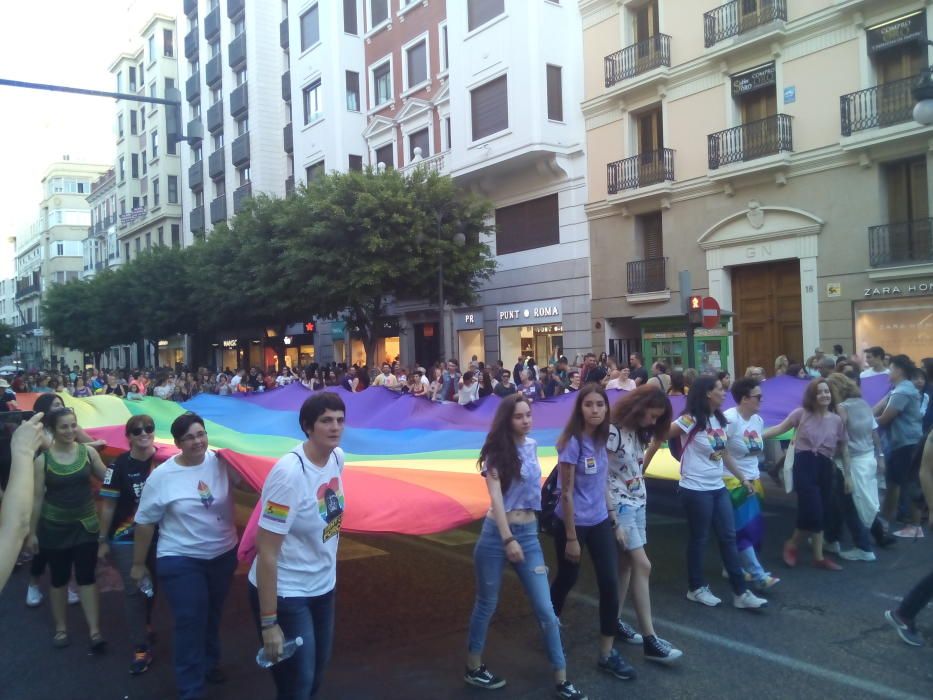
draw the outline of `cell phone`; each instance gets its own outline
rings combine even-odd
[[[0,423],[11,423],[18,426],[21,422],[27,421],[35,415],[35,411],[10,411],[0,412]]]

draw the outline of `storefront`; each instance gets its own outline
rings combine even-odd
[[[472,360],[475,355],[478,361],[485,362],[485,349],[484,316],[482,309],[459,309],[453,311],[454,319],[454,329],[456,336],[457,359],[464,365]]]
[[[395,317],[386,317],[375,324],[374,332],[375,338],[375,357],[368,363],[361,341],[355,341],[360,347],[362,360],[359,365],[368,364],[376,367],[385,362],[391,363],[400,357],[400,342],[399,319]],[[356,351],[354,347],[354,357],[356,357]]]
[[[161,339],[157,341],[158,362],[158,367],[163,367],[174,368],[179,365],[185,365],[185,337],[182,335],[176,335],[166,339]]]
[[[239,341],[235,338],[222,338],[219,343],[215,346],[220,357],[218,368],[226,370],[235,370],[241,366],[241,361],[245,355],[244,349],[239,346]]]
[[[854,302],[854,326],[855,350],[859,353],[872,346],[880,346],[892,354],[906,354],[915,361],[933,355],[933,280],[889,283],[884,286],[864,288],[864,300]]]
[[[507,366],[519,357],[532,357],[540,364],[545,364],[557,348],[563,348],[563,316],[561,299],[501,306],[496,308],[496,318],[499,336],[499,356]]]
[[[334,362],[341,364],[347,364],[347,340],[346,336],[347,330],[347,325],[345,321],[333,321],[331,324],[331,337],[333,345]]]
[[[669,371],[682,371],[688,367],[688,359],[686,331],[686,321],[683,315],[660,317],[634,317],[639,321],[642,340],[641,350],[646,368],[650,367],[653,362],[660,361],[666,365]],[[712,329],[694,328],[694,368],[701,372],[729,371],[729,332],[726,326],[730,314],[726,313],[720,321],[720,326]]]
[[[284,347],[286,365],[290,368],[306,367],[316,361],[315,338],[316,324],[313,320],[302,323],[292,324],[286,328],[286,334],[282,339]],[[277,370],[281,369],[276,361]]]

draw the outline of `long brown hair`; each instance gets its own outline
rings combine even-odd
[[[815,378],[810,382],[805,390],[802,401],[803,408],[808,412],[814,413],[818,410],[817,396],[818,386],[821,384],[826,384],[830,392],[831,398],[830,404],[827,410],[833,413],[837,413],[837,394],[832,384],[825,378]]]
[[[517,405],[521,403],[528,404],[527,400],[521,394],[513,394],[502,399],[497,409],[480,453],[477,465],[481,471],[485,464],[486,470],[495,469],[498,476],[503,494],[507,492],[515,479],[519,478],[521,471],[521,463],[511,421]]]
[[[590,382],[577,391],[571,415],[556,443],[556,447],[560,451],[567,445],[572,438],[581,439],[585,431],[585,420],[582,410],[583,401],[591,394],[596,393],[600,395],[604,401],[607,409],[604,420],[594,431],[593,440],[596,445],[605,445],[608,440],[610,422],[608,397],[604,388],[596,382]]]
[[[612,408],[611,417],[611,422],[620,428],[627,430],[636,434],[643,445],[647,445],[652,439],[662,441],[667,437],[672,419],[672,408],[669,400],[665,395],[661,388],[654,385],[644,384],[622,396]],[[649,409],[663,409],[663,413],[658,417],[653,426],[641,426],[641,420]]]

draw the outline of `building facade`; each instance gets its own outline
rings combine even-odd
[[[917,357],[929,354],[933,297],[928,178],[930,129],[912,121],[912,87],[930,63],[926,41],[931,9],[923,2],[844,0],[746,0],[705,5],[691,0],[582,0],[589,195],[586,211],[591,227],[594,342],[621,359],[636,350],[679,369],[688,363],[682,300],[691,293],[715,297],[725,312],[718,327],[697,331],[693,349],[697,368],[742,371],[750,364],[771,368],[778,354],[802,362],[818,348],[840,343],[850,354],[876,344]],[[680,289],[680,271],[690,272],[691,289]]]
[[[91,219],[84,245],[84,261],[81,279],[89,279],[102,270],[114,267],[120,264],[119,254],[120,248],[117,236],[117,202],[116,171],[112,168],[91,184],[91,192],[87,198]]]

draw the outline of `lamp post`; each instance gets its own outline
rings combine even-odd
[[[438,282],[439,348],[442,363],[447,360],[446,348],[445,298],[444,287],[444,257],[438,245]],[[458,230],[452,237],[452,241],[456,246],[461,247],[465,245],[466,237],[460,229],[463,225],[459,222],[455,222]],[[440,245],[443,236],[443,221],[446,211],[437,211],[437,240]]]
[[[924,69],[918,82],[911,91],[916,104],[915,105],[912,114],[914,121],[926,126],[933,125],[933,75],[930,68]],[[933,46],[933,41],[928,40],[924,42],[927,46]]]

